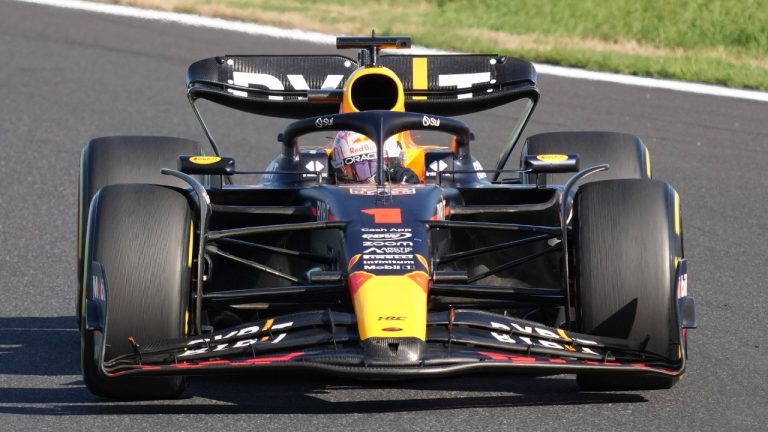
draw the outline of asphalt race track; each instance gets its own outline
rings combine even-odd
[[[691,290],[696,298],[700,328],[692,333],[689,370],[682,382],[670,391],[594,393],[580,392],[570,375],[545,378],[481,376],[393,383],[364,383],[317,377],[246,377],[193,379],[185,400],[115,403],[92,396],[83,386],[79,369],[79,340],[74,317],[77,181],[80,150],[91,137],[122,134],[172,135],[205,141],[183,93],[186,66],[197,59],[228,53],[326,53],[332,48],[211,30],[1,1],[0,12],[0,243],[0,430],[7,430],[406,430],[688,430],[763,430],[768,422],[768,331],[768,235],[764,229],[768,204],[768,103],[543,76],[540,83],[544,98],[527,133],[562,130],[614,130],[639,134],[650,149],[655,178],[667,180],[680,192]],[[274,137],[288,122],[280,119],[260,119],[208,105],[202,106],[225,154],[236,157],[240,168],[261,169],[280,149]],[[478,135],[473,150],[484,160],[493,160],[502,145],[509,122],[501,113],[466,118]]]

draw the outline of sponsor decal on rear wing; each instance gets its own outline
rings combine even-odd
[[[338,113],[339,103],[334,94],[342,89],[349,75],[358,68],[357,62],[349,58],[335,55],[285,56],[240,55],[227,55],[201,60],[192,64],[187,71],[187,84],[190,97],[207,99],[235,109],[262,115],[290,118],[303,118]],[[383,55],[379,57],[379,65],[389,68],[399,77],[404,86],[406,110],[436,115],[459,115],[480,111],[523,98],[538,99],[535,70],[531,63],[521,59],[492,55],[441,55],[437,56]]]

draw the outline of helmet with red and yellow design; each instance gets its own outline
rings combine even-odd
[[[378,166],[377,148],[375,143],[366,136],[353,131],[339,131],[334,138],[331,156],[331,166],[334,171],[337,184],[374,184]],[[387,167],[403,164],[404,156],[402,143],[398,140],[399,134],[388,138],[384,144],[384,162]]]

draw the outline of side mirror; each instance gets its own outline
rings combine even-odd
[[[187,174],[218,175],[231,175],[235,173],[235,162],[233,158],[229,157],[207,156],[180,156],[178,165],[179,171]]]
[[[525,155],[523,163],[523,169],[535,178],[537,187],[544,187],[546,184],[546,173],[556,173],[579,172],[579,154],[539,154],[537,155]]]

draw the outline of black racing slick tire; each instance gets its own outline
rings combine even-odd
[[[178,187],[188,187],[183,181],[175,177],[161,174],[161,168],[177,168],[179,155],[202,155],[201,146],[197,142],[180,138],[156,136],[111,136],[93,139],[84,148],[81,154],[78,218],[78,277],[76,314],[79,324],[82,306],[80,301],[82,294],[83,260],[85,233],[89,207],[92,199],[102,187],[113,184],[142,183],[164,185]]]
[[[651,166],[648,150],[639,138],[633,135],[623,133],[594,131],[568,131],[537,134],[527,138],[521,156],[543,154],[579,154],[579,168],[583,169],[602,164],[610,164],[609,170],[593,174],[579,181],[579,185],[596,181],[614,179],[651,179]],[[573,173],[547,174],[547,184],[564,184],[569,180]],[[527,183],[531,183],[527,179],[523,179]]]
[[[682,234],[677,193],[665,182],[648,180],[626,179],[588,183],[580,188],[576,198],[575,219],[576,314],[580,332],[587,334],[625,339],[642,343],[645,351],[663,358],[666,363],[680,364],[682,360],[680,333],[676,310],[676,267],[683,254]],[[577,375],[578,384],[583,388],[593,390],[661,389],[672,387],[679,377],[638,374],[611,375]]]
[[[85,256],[85,271],[90,273],[97,262],[103,270],[106,288],[105,361],[134,352],[128,338],[133,337],[137,344],[185,336],[191,282],[192,214],[187,198],[180,192],[172,188],[154,185],[127,184],[106,186],[95,196],[89,215]],[[161,399],[178,397],[184,389],[185,377],[106,377],[99,373],[96,355],[101,346],[92,332],[84,326],[81,330],[83,379],[88,389],[96,395],[114,399]],[[86,277],[84,293],[94,293],[94,277]],[[89,315],[83,322],[92,321]]]

